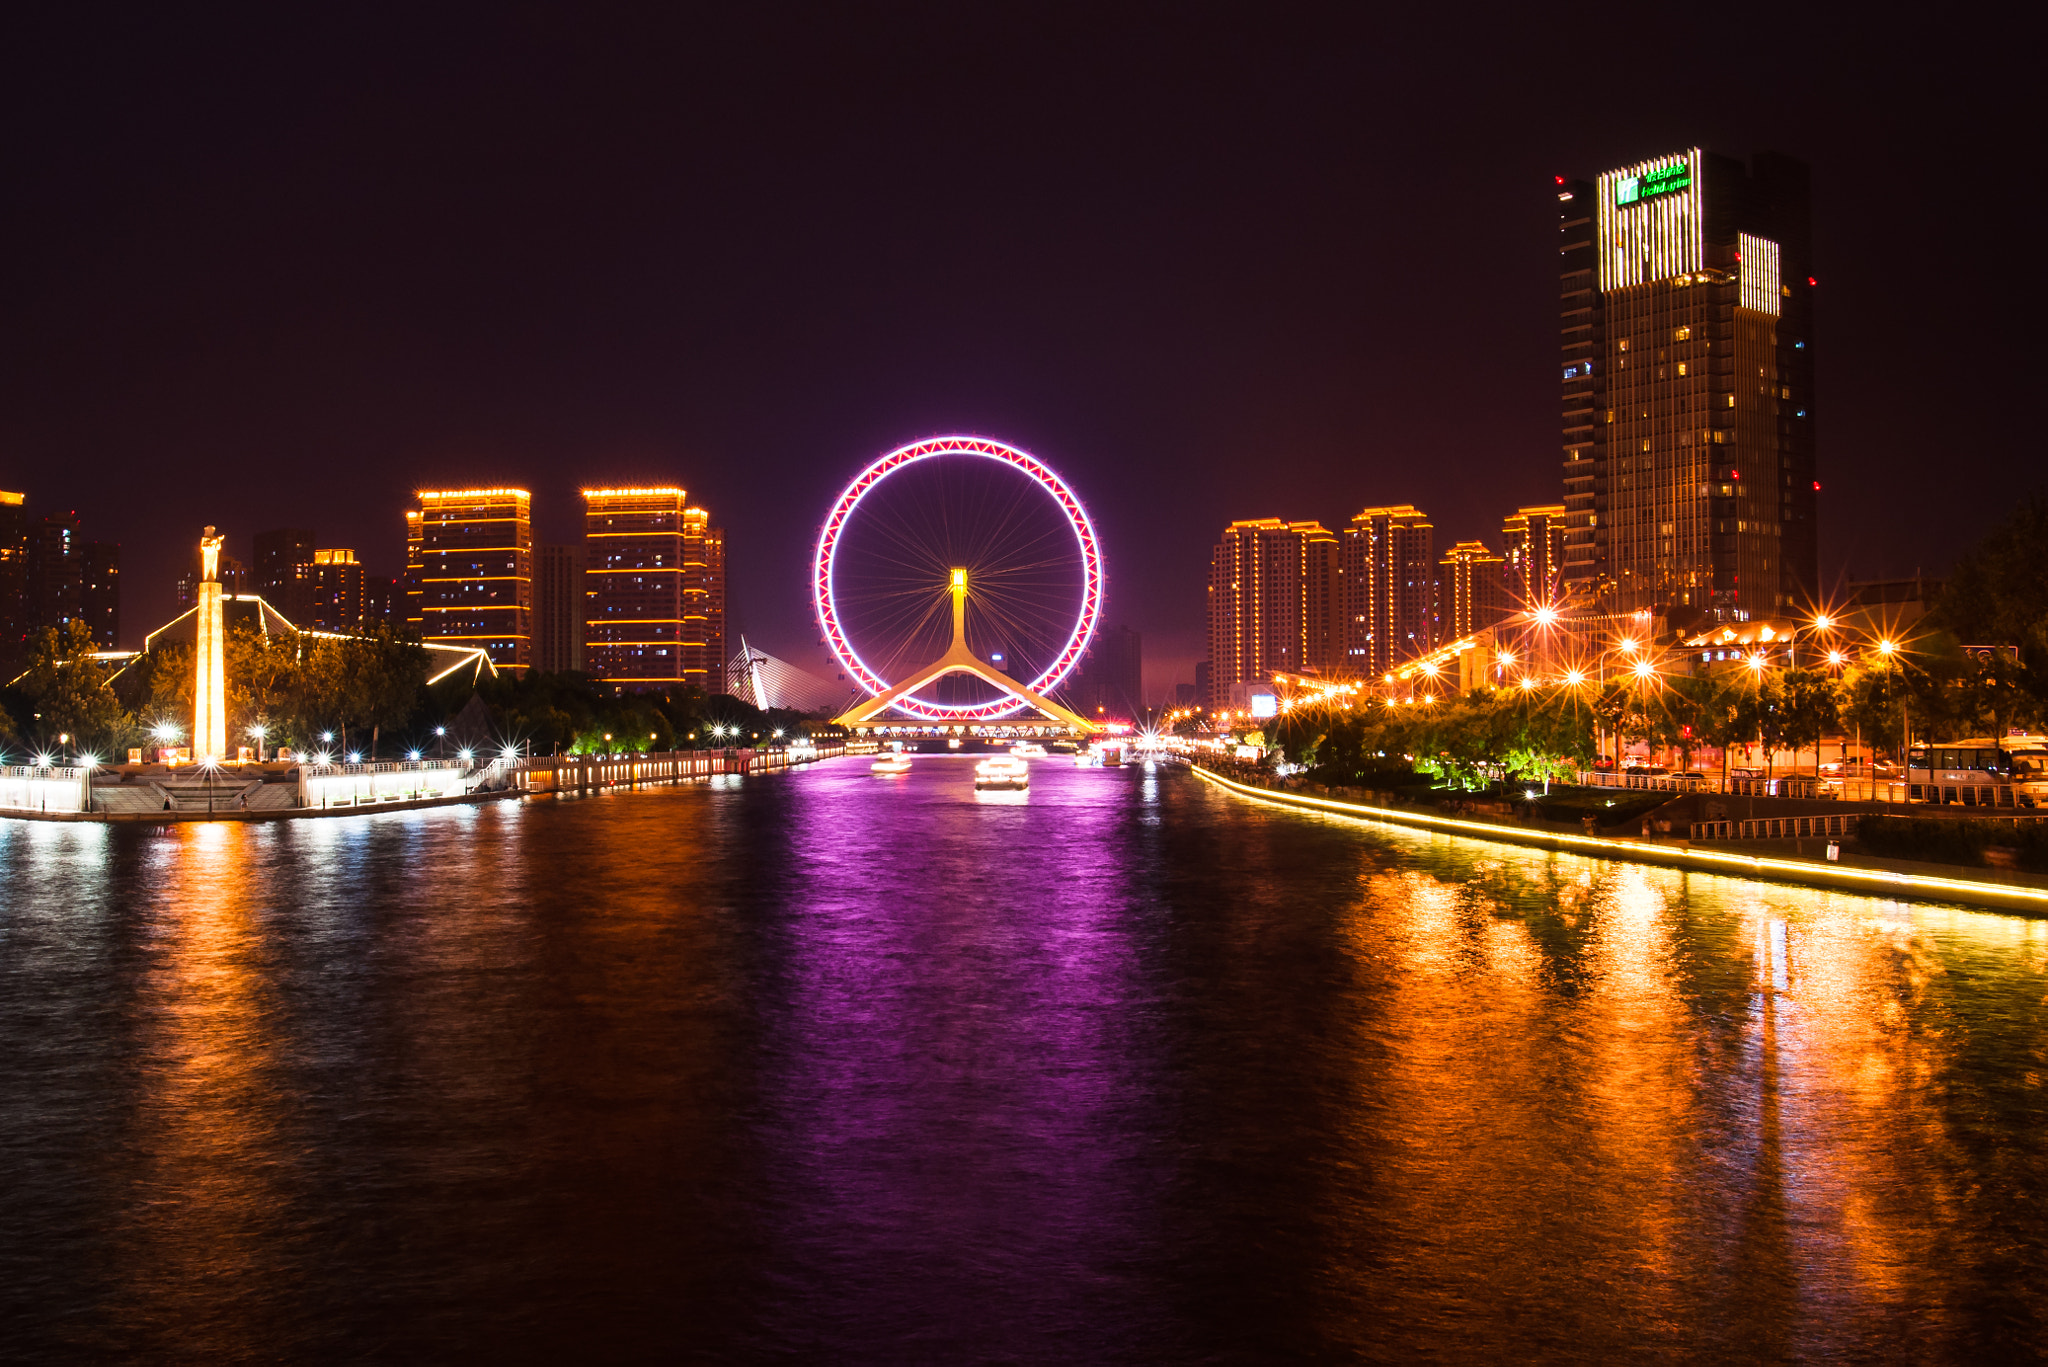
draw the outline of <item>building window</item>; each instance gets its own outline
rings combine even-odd
[[[1677,374],[1681,377],[1685,377],[1688,373],[1688,365],[1684,362],[1677,363]]]

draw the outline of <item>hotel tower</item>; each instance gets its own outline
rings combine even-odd
[[[1691,148],[1610,170],[1591,182],[1557,178],[1566,588],[1612,611],[1659,610],[1726,621],[1776,615],[1811,602],[1817,583],[1813,295],[1806,165],[1777,153],[1759,153],[1749,163]]]

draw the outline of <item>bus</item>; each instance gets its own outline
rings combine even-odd
[[[1914,745],[1909,750],[1906,776],[1910,801],[1975,806],[2037,806],[2048,802],[2048,736],[2019,735],[1997,740],[1978,738],[1931,745]]]

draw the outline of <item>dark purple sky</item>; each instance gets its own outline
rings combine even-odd
[[[1615,34],[1555,6],[1508,25],[1470,8],[1386,23],[1358,7],[1129,10],[949,5],[776,10],[736,5],[653,21],[600,9],[252,11],[231,21],[96,16],[57,6],[43,28],[11,19],[0,58],[6,197],[0,372],[0,482],[125,544],[127,636],[169,615],[172,577],[203,523],[219,523],[242,555],[254,530],[297,523],[395,573],[408,490],[465,481],[526,483],[545,539],[576,535],[580,483],[677,480],[730,529],[733,623],[775,652],[815,660],[804,573],[816,523],[844,479],[880,450],[935,431],[978,430],[1027,446],[1088,498],[1109,553],[1110,619],[1144,630],[1155,690],[1199,656],[1207,547],[1231,516],[1344,519],[1366,503],[1415,502],[1434,514],[1440,540],[1497,535],[1504,511],[1558,495],[1553,173],[1585,174],[1696,142],[1735,155],[1776,147],[1815,165],[1824,577],[1935,570],[2039,473],[2040,245],[2037,85],[2013,32],[1888,29],[1878,14],[1805,22],[1792,11],[1643,13]]]

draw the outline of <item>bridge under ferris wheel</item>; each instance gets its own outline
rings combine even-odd
[[[1021,449],[981,436],[942,436],[908,444],[875,460],[844,490],[821,530],[813,572],[814,601],[825,644],[862,697],[834,719],[849,729],[1090,735],[1106,729],[1052,696],[1084,654],[1098,622],[1102,591],[1101,554],[1079,497],[1049,468]],[[1027,678],[1014,677],[1000,664],[1022,651],[1040,661]],[[941,637],[945,597],[951,594],[951,636]],[[969,644],[969,606],[983,653]]]
[[[947,676],[964,675],[977,678],[1062,728],[1080,734],[1093,734],[1104,728],[1052,699],[1043,696],[985,664],[968,648],[965,629],[965,608],[968,590],[966,569],[954,569],[951,582],[953,628],[951,642],[944,655],[909,680],[852,707],[835,719],[839,725],[857,729],[873,727],[886,715],[896,712],[901,701]],[[1017,722],[991,719],[983,725],[1016,727]],[[914,725],[927,719],[905,717],[904,722]]]

